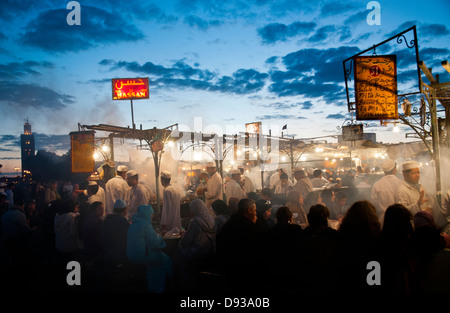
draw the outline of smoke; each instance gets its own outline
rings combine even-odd
[[[156,194],[156,184],[155,163],[151,150],[140,150],[135,147],[129,146],[127,149],[129,157],[129,170],[133,169],[137,171],[139,175],[139,181],[149,185],[153,192],[153,194]],[[171,180],[171,184],[180,194],[182,198],[186,196],[186,189],[184,184],[185,180],[185,176],[178,169],[179,162],[172,157],[172,153],[167,149],[161,154],[160,173],[165,170],[170,172],[172,177]],[[160,197],[162,198],[163,192],[163,188],[159,180]]]

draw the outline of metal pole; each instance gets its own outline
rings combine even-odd
[[[133,106],[133,101],[131,98],[130,102],[131,100],[131,108],[132,124],[132,128],[134,131],[135,127],[134,119]]]
[[[440,162],[440,158],[439,135],[439,131],[437,122],[436,95],[436,90],[432,87],[431,94],[431,101],[430,105],[431,121],[432,132],[433,154],[433,159],[435,163],[436,187],[436,197],[439,205],[441,205],[441,183]]]
[[[114,139],[114,135],[112,132],[109,136],[110,155],[110,158],[113,163],[114,161],[114,145],[113,141]]]

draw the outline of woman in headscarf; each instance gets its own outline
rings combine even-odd
[[[189,224],[187,230],[183,235],[178,244],[178,254],[180,262],[181,275],[185,277],[186,283],[193,282],[192,274],[199,269],[205,266],[211,265],[215,250],[216,230],[214,217],[209,213],[205,203],[200,199],[196,199],[191,202],[189,206],[193,217]]]
[[[154,213],[152,206],[148,205],[140,205],[137,209],[137,213],[133,215],[131,224],[128,230],[127,237],[127,256],[131,262],[138,264],[145,264],[147,275],[147,287],[150,292],[159,293],[164,292],[166,285],[166,278],[172,279],[173,270],[172,267],[172,261],[168,255],[164,253],[161,249],[165,248],[166,244],[162,238],[156,234],[151,223],[151,219]]]
[[[303,228],[307,226],[307,216],[303,208],[304,200],[300,192],[299,192],[295,190],[292,190],[287,193],[286,202],[286,206],[292,211],[293,215],[293,221],[294,223],[299,225]]]

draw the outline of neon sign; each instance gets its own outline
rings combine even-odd
[[[149,99],[149,78],[125,78],[123,79],[112,79],[112,92],[113,100],[122,100],[145,99]]]

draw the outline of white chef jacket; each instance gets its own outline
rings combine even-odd
[[[207,208],[211,207],[212,203],[216,200],[218,199],[223,200],[222,182],[222,178],[218,172],[217,172],[212,175],[212,177],[208,180],[207,185],[207,190],[205,193],[205,201]]]
[[[170,185],[164,188],[163,195],[163,204],[161,214],[160,225],[166,225],[168,232],[176,227],[180,232],[182,228],[181,221],[181,197],[178,191]]]
[[[149,193],[145,186],[140,183],[137,184],[137,185],[130,188],[128,192],[127,200],[128,212],[129,217],[131,217],[135,214],[137,213],[137,208],[141,205],[145,205],[149,204],[150,199],[149,197]]]
[[[389,174],[391,175],[386,175],[380,179],[372,186],[371,195],[371,201],[377,208],[380,220],[380,222],[384,222],[384,215],[387,208],[391,205],[395,203],[395,196],[399,188],[403,183],[403,181],[395,175]]]
[[[421,190],[425,190],[421,184],[417,184],[413,185],[406,182],[407,181],[403,181],[395,195],[395,202],[402,204],[407,208],[408,208],[413,216],[418,212],[422,210],[426,207],[432,207],[433,201],[429,194],[425,191],[424,197],[429,200],[421,206],[417,205],[420,198],[420,194]]]
[[[105,186],[105,210],[106,214],[114,213],[113,212],[114,205],[117,199],[121,199],[126,200],[127,193],[130,189],[130,187],[124,178],[118,175],[110,179],[109,179]]]
[[[234,197],[235,198],[241,199],[246,198],[246,194],[242,187],[241,186],[236,180],[232,179],[226,184],[225,188],[225,192],[227,204],[229,203],[230,198]]]

